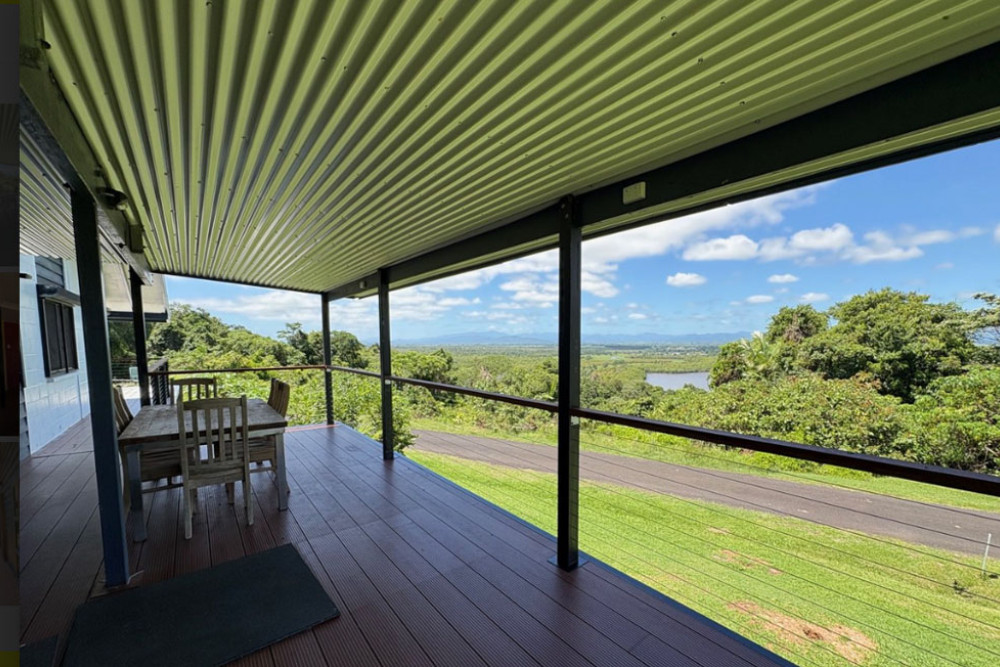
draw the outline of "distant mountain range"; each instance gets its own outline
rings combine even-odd
[[[398,339],[394,342],[398,346],[468,345],[485,346],[521,346],[554,345],[558,342],[556,332],[512,335],[498,332],[466,332],[433,337],[406,339]],[[697,334],[665,334],[651,333],[629,334],[605,334],[583,335],[581,344],[598,345],[612,345],[667,344],[716,345],[751,336],[749,331]]]

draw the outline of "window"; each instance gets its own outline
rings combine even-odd
[[[64,373],[78,368],[73,307],[56,300],[44,298],[40,300],[42,319],[42,333],[44,345],[45,370],[47,376]]]

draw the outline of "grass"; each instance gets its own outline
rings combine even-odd
[[[806,665],[960,665],[994,667],[1000,659],[1000,579],[980,576],[978,559],[927,548],[909,549],[901,542],[885,543],[804,521],[608,485],[581,482],[581,549],[795,662]],[[555,532],[555,476],[486,464],[428,452],[410,451],[407,456],[547,531]]]
[[[585,428],[581,432],[581,448],[588,451],[619,454],[680,465],[749,474],[811,484],[825,484],[959,508],[1000,513],[1000,498],[895,478],[871,475],[863,472],[800,461],[791,458],[759,453],[747,453],[728,448],[616,426],[610,427],[610,432]],[[439,431],[463,435],[487,437],[536,444],[555,446],[556,433],[554,428],[529,432],[480,428],[475,426],[438,419],[414,418],[410,425],[412,429]]]

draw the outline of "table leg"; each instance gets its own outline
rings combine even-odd
[[[283,432],[280,432],[275,435],[275,442],[277,462],[278,501],[278,507],[279,511],[287,510],[287,503],[288,489],[286,473],[285,452]]]
[[[133,515],[133,541],[138,542],[146,541],[147,536],[146,527],[144,521],[142,486],[140,469],[140,452],[136,449],[131,449],[127,456],[129,478],[127,482],[130,486],[130,493],[131,511]]]

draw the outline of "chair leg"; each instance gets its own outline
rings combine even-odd
[[[127,460],[122,456],[122,470],[123,502],[124,508],[126,512],[130,510],[131,494],[131,486],[128,471]]]
[[[247,473],[242,484],[244,494],[245,508],[247,519],[247,524],[251,527],[254,523],[254,519],[252,493],[252,489],[250,482],[249,473]]]
[[[233,505],[234,503],[234,483],[231,482],[226,484],[226,492],[227,496],[228,504]]]
[[[192,498],[194,491],[193,489],[187,490],[183,494],[183,505],[185,520],[185,539],[191,539],[193,532],[192,523],[193,505]]]
[[[192,515],[197,514],[197,508],[198,492],[197,488],[193,488],[188,491],[186,495],[190,495],[190,503],[191,511]]]

